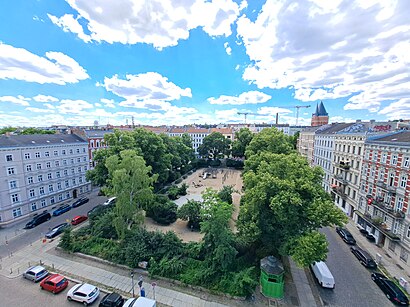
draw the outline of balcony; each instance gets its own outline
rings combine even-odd
[[[341,199],[345,199],[347,196],[344,191],[344,187],[342,186],[333,185],[332,188],[333,192],[336,194],[337,194],[343,198]]]
[[[338,174],[333,177],[344,185],[348,184],[348,182],[345,178],[344,174]]]
[[[400,237],[389,229],[385,227],[385,226],[381,221],[380,217],[374,216],[372,216],[369,212],[363,213],[359,211],[354,211],[367,222],[377,229],[383,234],[390,238],[391,240],[396,241],[400,241]]]
[[[339,161],[338,167],[344,170],[348,170],[350,169],[350,165],[349,162],[347,162],[341,161],[340,163]]]
[[[386,203],[384,201],[382,198],[377,198],[372,200],[372,205],[373,205],[382,211],[396,219],[404,219],[405,217],[405,215],[401,210],[393,209],[393,207]]]
[[[391,194],[396,194],[396,187],[387,185],[387,184],[380,180],[379,180],[376,182],[376,186],[379,187],[384,190]]]

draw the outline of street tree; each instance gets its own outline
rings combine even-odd
[[[231,142],[229,139],[225,138],[223,134],[219,132],[213,132],[205,137],[204,136],[203,143],[198,147],[198,151],[201,156],[214,159],[218,159],[222,155],[229,155],[230,151],[230,146]]]
[[[105,163],[108,170],[109,178],[109,192],[117,197],[115,208],[115,216],[113,223],[117,232],[118,238],[124,239],[128,229],[133,223],[139,224],[143,222],[143,210],[153,199],[153,190],[152,186],[158,175],[150,175],[151,171],[151,167],[145,165],[144,159],[134,150],[125,150],[120,152],[119,156],[115,155],[108,157]]]
[[[286,154],[290,153],[294,151],[293,146],[291,142],[291,137],[286,135],[281,131],[275,128],[265,128],[259,133],[254,136],[252,140],[246,148],[245,155],[247,158],[252,156],[258,153],[258,152],[265,151],[280,154]]]
[[[252,140],[254,135],[248,128],[241,128],[239,131],[235,132],[235,138],[233,142],[232,143],[232,156],[237,157],[244,157],[246,148]]]
[[[292,256],[296,263],[301,266],[306,266],[312,262],[326,259],[327,245],[325,237],[316,230],[322,227],[337,225],[341,225],[347,221],[346,215],[334,205],[330,197],[321,186],[323,172],[319,167],[312,168],[308,165],[305,159],[296,153],[279,154],[270,152],[260,152],[259,154],[251,155],[246,162],[244,178],[245,193],[238,220],[239,235],[244,242],[248,242],[254,248],[268,254],[272,253]],[[289,148],[282,145],[281,148]]]

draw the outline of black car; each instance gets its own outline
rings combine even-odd
[[[33,219],[26,224],[24,228],[27,229],[33,228],[51,219],[51,215],[49,212],[45,211],[44,212],[33,217]]]
[[[108,293],[110,294],[106,294],[99,304],[99,307],[118,307],[123,305],[124,304],[124,300],[121,295],[120,295],[116,293]]]
[[[347,244],[354,245],[356,244],[356,240],[354,239],[352,235],[347,229],[340,227],[336,227],[336,231],[340,236]]]
[[[70,224],[66,223],[64,223],[59,225],[58,225],[54,227],[48,232],[45,235],[46,238],[50,239],[54,238],[63,232],[66,228],[70,227]]]
[[[351,251],[361,263],[363,265],[368,268],[375,269],[377,268],[377,265],[373,259],[370,255],[370,254],[365,251],[357,246],[352,246],[350,249]]]
[[[81,197],[83,198],[80,198],[73,203],[72,206],[73,208],[78,207],[88,202],[89,200],[89,198],[85,197]]]
[[[397,285],[392,281],[382,274],[378,273],[372,273],[371,276],[372,280],[378,285],[381,290],[385,293],[386,297],[394,303],[400,305],[407,306],[409,305],[409,301],[407,297]]]

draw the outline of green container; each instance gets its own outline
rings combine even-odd
[[[278,299],[282,299],[284,296],[284,271],[282,263],[274,256],[269,256],[264,258],[260,262],[260,266],[261,270],[260,281],[261,292],[265,297]]]

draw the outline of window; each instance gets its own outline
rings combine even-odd
[[[76,183],[76,179],[74,177],[72,180],[72,184],[75,185]]]
[[[37,177],[38,181],[38,182],[42,182],[43,180],[43,176],[42,175],[38,175],[38,179]]]
[[[45,157],[49,157],[50,156],[50,152],[48,151],[47,151],[44,153]]]
[[[69,199],[70,197],[70,192],[66,192],[66,198]]]
[[[82,183],[83,182],[83,178],[81,177],[79,177],[79,183]]]
[[[6,155],[6,161],[8,162],[13,161],[13,157],[10,153],[10,155]]]
[[[80,149],[78,147],[76,150],[77,154],[81,153],[80,152]]]
[[[406,249],[402,247],[401,249],[400,258],[402,260],[407,263],[408,255],[408,253]]]
[[[48,172],[47,177],[49,180],[52,179],[52,175],[53,174],[49,173]]]
[[[410,164],[410,158],[409,157],[405,157],[403,161],[403,167],[404,167],[408,168]]]
[[[393,252],[395,251],[396,243],[393,241],[389,240],[389,242],[388,246],[389,250],[393,251]]]
[[[87,161],[87,157],[85,155],[83,158],[83,162],[86,162]]]
[[[81,158],[79,156],[77,159],[78,164],[79,163],[81,162]]]
[[[46,162],[46,168],[51,168],[51,162]]]
[[[401,176],[400,185],[401,188],[405,188],[407,184],[407,176],[405,175],[403,176]]]
[[[75,174],[75,169],[73,167],[71,170],[71,174]]]
[[[19,202],[19,196],[16,192],[16,194],[11,194],[12,203],[16,203]]]
[[[386,163],[387,155],[388,154],[384,153],[382,155],[381,161],[382,163]]]
[[[57,189],[60,190],[62,189],[62,185],[61,182],[58,182],[57,185]]]
[[[73,149],[70,149],[70,154],[73,154]]]
[[[397,200],[397,202],[396,209],[401,211],[403,208],[404,199],[402,197],[398,197]]]
[[[67,176],[68,176],[68,170],[64,170],[64,175]]]
[[[88,169],[87,166],[84,166],[84,171],[86,171]]]
[[[44,199],[42,200],[41,201],[41,206],[42,208],[46,206],[47,204],[46,205],[46,200]]]
[[[17,188],[17,181],[15,180],[13,180],[9,182],[10,189],[14,189]]]
[[[37,204],[36,203],[32,203],[31,206],[31,211],[36,211],[37,209]]]
[[[406,236],[408,237],[406,238],[410,238],[410,226],[408,226],[407,232]]]
[[[36,152],[35,155],[36,158],[40,158],[41,157],[40,152]]]
[[[44,195],[45,194],[44,187],[40,187],[39,190],[39,195]]]
[[[58,156],[58,151],[56,150],[54,150],[54,156]]]
[[[55,166],[58,167],[60,166],[60,161],[55,161]]]
[[[390,173],[389,176],[389,186],[394,186],[394,173]]]
[[[62,151],[62,155],[66,155],[66,150],[63,149]]]
[[[392,159],[391,163],[392,165],[396,165],[397,163],[397,155],[392,155]]]
[[[41,164],[39,163],[37,164],[36,165],[36,169],[39,170],[41,169]]]
[[[32,166],[30,165],[26,165],[26,171],[28,172],[32,171]]]
[[[83,153],[87,152],[86,151],[86,148],[84,146],[83,148]]]
[[[61,175],[60,171],[57,171],[56,173],[56,177],[59,178],[61,177]]]
[[[28,177],[28,184],[32,184],[33,182],[33,177]]]
[[[58,195],[58,200],[61,201],[63,200],[63,195],[61,194]]]
[[[67,179],[65,182],[65,187],[69,187],[69,181]]]
[[[24,156],[25,159],[30,159],[30,153],[25,153]]]
[[[22,213],[21,208],[15,208],[17,209],[13,209],[13,217],[16,218],[22,215]]]
[[[52,184],[51,183],[48,187],[48,189],[50,193],[54,191],[54,188]]]
[[[67,165],[67,160],[63,160],[63,165]]]
[[[55,202],[55,198],[53,195],[50,199],[50,204],[54,204]]]
[[[74,159],[72,158],[70,162],[72,163],[70,164],[74,164]]]
[[[81,167],[78,167],[78,173],[81,173]]]
[[[8,168],[7,167],[7,171],[8,175],[12,175],[15,174],[15,169],[12,167]]]
[[[29,192],[29,197],[31,198],[35,197],[35,190],[34,189],[30,189]]]

